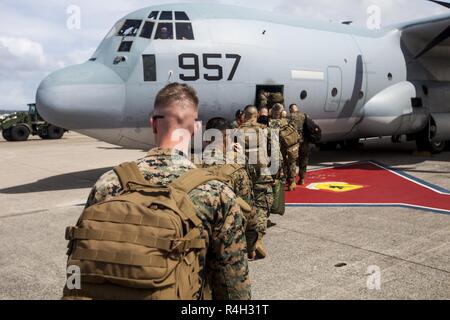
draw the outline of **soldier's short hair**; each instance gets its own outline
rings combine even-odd
[[[248,120],[252,118],[253,117],[258,115],[258,109],[253,105],[247,105],[244,110],[245,118],[246,119]]]
[[[260,114],[264,114],[269,115],[269,108],[265,106],[261,106],[263,107],[260,107],[258,111],[259,113]]]
[[[277,115],[281,115],[281,114],[284,110],[284,106],[282,104],[278,103],[276,103],[272,108],[272,113]]]
[[[155,107],[168,105],[174,102],[181,102],[186,100],[192,103],[196,110],[198,110],[199,99],[195,90],[190,86],[186,84],[175,83],[171,83],[159,91],[155,99]]]
[[[206,125],[206,130],[213,129],[218,129],[216,130],[224,131],[228,129],[231,129],[231,124],[225,119],[220,117],[216,117],[209,120]]]

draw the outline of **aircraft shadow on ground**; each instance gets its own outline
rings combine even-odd
[[[2,189],[0,189],[0,194],[21,194],[41,192],[49,191],[66,190],[76,189],[91,188],[100,176],[113,168],[107,167],[104,168],[101,168],[58,175],[45,178],[32,183],[25,184]]]
[[[342,162],[375,161],[388,166],[400,167],[404,171],[431,173],[450,173],[445,171],[422,171],[415,166],[426,161],[450,162],[450,152],[444,152],[440,154],[428,156],[422,156],[414,154],[414,149],[406,148],[396,148],[394,144],[393,146],[375,146],[363,147],[353,150],[321,151],[314,149],[311,154],[309,164],[313,166],[326,167],[342,164]]]
[[[338,166],[345,162],[369,161],[370,160],[378,162],[387,166],[394,166],[399,167],[402,171],[414,173],[417,172],[427,173],[450,174],[449,172],[443,170],[437,171],[427,170],[423,171],[414,166],[427,161],[433,161],[450,162],[450,152],[446,152],[428,157],[422,157],[413,155],[413,150],[409,148],[399,149],[395,149],[391,146],[383,147],[375,147],[364,147],[353,150],[323,151],[313,150],[310,159],[310,166],[323,167]],[[49,191],[91,188],[100,176],[113,168],[107,167],[101,168],[58,175],[45,178],[32,183],[0,189],[0,194],[22,194]],[[373,167],[373,170],[382,170],[381,168]]]

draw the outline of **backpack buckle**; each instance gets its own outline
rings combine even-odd
[[[187,251],[190,247],[191,240],[174,240],[173,243],[171,250],[172,251],[178,253],[183,253]]]
[[[69,241],[74,239],[74,235],[75,227],[71,226],[70,226],[66,228],[65,235],[65,239]]]

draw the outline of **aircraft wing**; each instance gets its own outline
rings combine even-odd
[[[401,33],[401,44],[412,78],[424,80],[443,81],[450,81],[450,12],[447,13],[417,20],[400,23],[389,27],[390,30],[399,30]]]
[[[414,60],[418,59],[427,54],[431,53],[440,55],[449,53],[450,43],[450,13],[439,15],[432,17],[404,23],[395,26],[395,29],[398,29],[402,31],[402,43],[407,46]]]
[[[433,133],[434,139],[438,139],[442,138],[446,141],[450,135],[450,109],[448,106],[448,101],[450,97],[450,13],[445,13],[427,18],[403,23],[391,26],[390,30],[399,30],[401,33],[401,48],[404,54],[407,66],[408,80],[414,83],[418,84],[424,98],[424,103],[431,114],[437,131]]]

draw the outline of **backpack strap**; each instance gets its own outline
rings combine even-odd
[[[222,175],[229,176],[233,174],[239,170],[243,168],[243,166],[239,164],[223,164],[218,170],[219,174]]]
[[[203,169],[198,168],[196,169],[192,169],[182,175],[171,183],[170,187],[178,191],[187,195],[193,190],[198,187],[210,181],[215,180],[225,182],[225,179],[217,176],[208,171]],[[193,205],[191,201],[183,204],[191,208],[192,209],[182,212],[178,212],[183,219],[184,220],[188,219],[195,225],[193,226],[198,226],[202,223],[200,219],[196,214]]]
[[[189,193],[196,188],[212,180],[224,181],[224,179],[213,174],[207,170],[198,168],[190,170],[171,183],[171,186],[186,193]]]
[[[119,179],[123,189],[126,191],[130,189],[129,186],[130,182],[140,185],[146,186],[149,183],[145,179],[143,175],[135,162],[127,162],[121,164],[113,169],[117,175]]]

